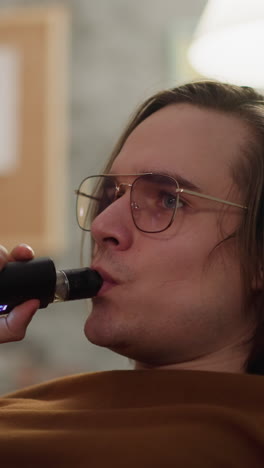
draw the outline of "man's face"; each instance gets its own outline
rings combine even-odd
[[[93,310],[85,325],[85,332],[88,339],[97,345],[104,346],[147,365],[163,365],[187,361],[218,350],[234,341],[243,327],[242,302],[242,288],[235,239],[230,239],[215,247],[223,238],[233,233],[241,220],[243,210],[196,197],[184,196],[173,223],[166,231],[154,234],[141,232],[135,226],[131,216],[129,192],[129,187],[125,193],[94,220],[92,230],[95,245],[93,267],[110,276],[116,284],[107,281],[99,296],[93,299]],[[202,193],[243,204],[241,197],[232,180],[231,167],[241,155],[241,148],[249,133],[242,122],[235,117],[185,104],[178,104],[166,107],[150,116],[133,131],[113,164],[111,172],[115,174],[135,174],[145,172],[167,173],[181,176],[199,187]],[[134,178],[125,179],[120,175],[120,182],[132,182]]]

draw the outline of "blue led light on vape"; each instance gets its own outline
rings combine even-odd
[[[0,312],[5,311],[6,311],[6,310],[8,306],[9,305],[0,305]]]

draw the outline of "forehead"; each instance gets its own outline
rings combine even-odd
[[[153,171],[177,174],[192,181],[196,185],[207,191],[217,194],[227,192],[232,185],[231,168],[242,155],[242,149],[248,137],[249,132],[245,124],[237,117],[220,112],[201,108],[188,104],[173,104],[162,109],[153,114],[141,123],[129,136],[112,166],[112,173],[135,173]]]

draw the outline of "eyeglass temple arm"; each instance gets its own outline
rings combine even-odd
[[[229,201],[221,199],[211,196],[207,195],[192,191],[187,189],[180,188],[175,191],[178,193],[185,193],[202,198],[203,198],[215,201],[221,203],[236,207],[247,210],[248,208],[245,206]]]
[[[75,194],[84,196],[85,197],[98,201],[101,200],[97,197],[95,197],[87,194],[78,190],[74,190]]]

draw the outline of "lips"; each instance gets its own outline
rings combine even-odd
[[[92,265],[91,268],[99,273],[103,280],[103,283],[98,293],[97,292],[97,296],[101,296],[107,291],[115,286],[116,286],[120,283],[115,279],[113,279],[113,278],[110,274],[100,267],[95,265]]]

